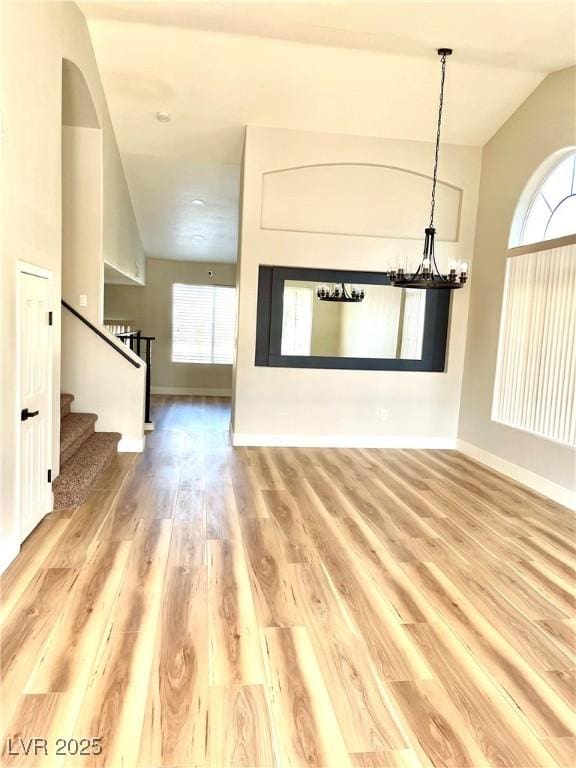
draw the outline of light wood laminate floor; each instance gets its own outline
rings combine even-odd
[[[528,768],[575,765],[575,515],[452,451],[230,448],[228,434],[229,404],[224,399],[154,398],[155,431],[148,436],[144,455],[119,455],[81,508],[47,517],[25,543],[20,555],[2,578],[0,685],[3,765],[128,767],[255,766],[403,766]],[[102,755],[56,756],[56,739],[101,738]],[[10,755],[33,737],[46,738],[49,755]]]

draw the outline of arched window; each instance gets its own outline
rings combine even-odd
[[[521,226],[520,239],[516,245],[525,245],[552,239],[576,233],[576,150],[567,155],[549,171],[535,193],[530,203]]]
[[[571,146],[548,158],[534,175],[521,195],[512,224],[506,270],[492,415],[493,421],[571,446],[576,445],[576,300],[576,150]]]

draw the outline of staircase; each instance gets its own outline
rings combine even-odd
[[[105,432],[95,432],[96,414],[71,412],[74,396],[70,394],[60,394],[61,420],[60,445],[60,474],[53,483],[54,503],[54,510],[61,510],[76,507],[84,501],[99,475],[116,453],[121,434]]]

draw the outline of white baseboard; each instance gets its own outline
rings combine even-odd
[[[4,572],[20,552],[20,544],[16,542],[11,541],[5,542],[0,547],[0,575]]]
[[[263,434],[237,433],[232,432],[231,436],[232,446],[304,447],[364,448],[448,449],[456,449],[456,439],[440,437],[419,437],[372,435],[312,435],[290,434],[279,435]]]
[[[134,439],[122,438],[119,442],[117,448],[118,452],[130,452],[139,453],[143,452],[144,448],[145,439],[144,437],[139,439]]]
[[[231,397],[231,389],[223,388],[206,388],[184,387],[151,387],[151,395],[191,395],[217,397]]]
[[[576,492],[555,483],[511,462],[464,441],[458,440],[457,449],[471,458],[498,472],[568,508],[576,511]]]

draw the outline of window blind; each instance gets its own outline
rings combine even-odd
[[[426,302],[426,291],[406,288],[403,318],[402,324],[401,355],[401,359],[421,359],[422,355],[422,350],[425,314]]]
[[[235,288],[219,286],[189,285],[175,283],[173,289],[172,358],[172,362],[214,364],[231,364],[233,360],[235,327]]]
[[[283,301],[283,313],[281,355],[310,355],[311,351],[312,322],[313,310],[313,289],[288,286],[284,288]]]
[[[507,265],[492,416],[493,420],[569,445],[576,445],[576,246],[572,245],[508,258]]]

